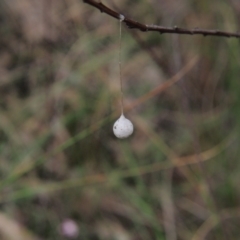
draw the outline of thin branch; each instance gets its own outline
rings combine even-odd
[[[152,24],[153,25],[148,25],[140,23],[125,16],[109,8],[105,5],[103,3],[92,0],[84,0],[82,1],[96,8],[112,17],[117,19],[121,19],[121,15],[125,17],[123,21],[130,29],[137,29],[145,32],[148,31],[153,31],[158,32],[161,34],[167,33],[174,34],[180,34],[197,35],[210,36],[229,37],[233,37],[240,38],[240,33],[233,33],[216,30],[206,30],[197,28],[191,29],[180,28],[176,26],[171,28]]]

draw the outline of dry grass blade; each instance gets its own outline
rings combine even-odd
[[[191,164],[195,164],[197,163],[199,159],[198,154],[188,155],[190,156],[177,157],[173,155],[175,155],[171,149],[166,144],[161,141],[159,141],[159,137],[155,132],[150,129],[148,125],[138,118],[135,118],[135,122],[138,126],[138,127],[142,129],[145,133],[149,137],[153,144],[157,146],[169,159],[175,167],[179,167]],[[230,134],[232,135],[229,136],[220,143],[214,147],[208,150],[204,151],[199,154],[201,156],[201,160],[204,161],[211,159],[216,156],[229,146],[234,140],[235,139],[235,135]]]
[[[218,219],[225,220],[232,218],[240,218],[240,208],[235,208],[237,209],[225,209],[221,211],[218,215],[219,216],[217,219],[216,215],[211,215],[201,226],[196,232],[193,237],[192,240],[202,240],[206,239],[207,236],[211,230],[216,227],[219,223]]]
[[[5,215],[1,213],[0,214],[0,236],[3,237],[2,240],[39,240],[39,239],[18,223],[13,220],[9,218]]]
[[[151,98],[165,91],[170,87],[177,82],[193,68],[198,61],[198,57],[196,56],[188,62],[178,73],[164,83],[159,85],[159,86],[147,93],[135,101],[129,106],[126,107],[126,110],[130,110],[146,101]]]

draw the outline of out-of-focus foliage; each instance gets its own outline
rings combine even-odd
[[[106,15],[79,0],[2,0],[0,4],[0,162],[1,190],[0,239],[27,239],[148,240],[157,239],[161,240],[240,239],[240,192],[239,188],[240,154],[240,80],[239,40],[226,38],[145,33],[123,27],[122,57],[124,98],[126,116],[134,122],[135,130],[133,136],[125,140],[117,140],[112,133],[112,124],[120,116],[118,54],[119,24],[117,20]],[[120,1],[104,0],[105,4],[138,21],[145,23],[193,28],[217,29],[234,32],[239,30],[240,4],[238,0],[191,1],[163,0]],[[178,76],[186,66],[190,66],[184,74]],[[173,79],[175,84],[167,87]],[[163,91],[159,86],[165,86]]]

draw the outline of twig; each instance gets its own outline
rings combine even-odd
[[[198,28],[190,29],[180,28],[176,26],[172,27],[165,27],[157,25],[152,24],[152,25],[143,24],[129,18],[109,8],[101,2],[97,2],[93,0],[84,0],[82,1],[96,8],[114,18],[119,19],[122,15],[126,18],[122,21],[131,29],[137,29],[145,32],[148,31],[153,31],[158,32],[161,34],[167,33],[172,34],[177,34],[198,35],[209,36],[228,37],[233,37],[240,38],[240,33],[233,33],[216,30],[206,30]]]

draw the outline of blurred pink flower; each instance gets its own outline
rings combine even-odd
[[[78,237],[79,233],[79,228],[75,221],[71,219],[65,219],[61,224],[61,234],[65,236],[66,237],[70,238],[74,238]]]

